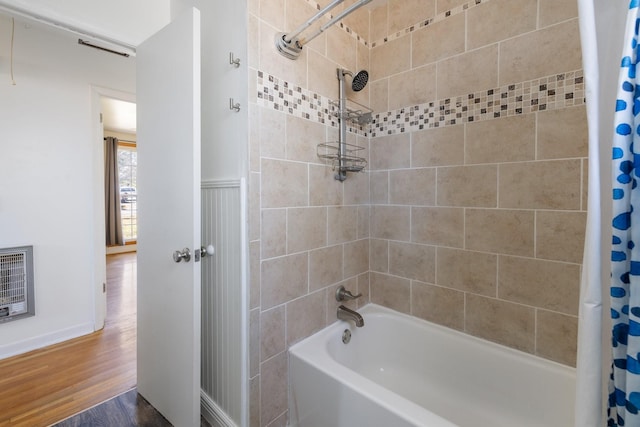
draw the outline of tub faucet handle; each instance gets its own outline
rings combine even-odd
[[[358,298],[362,296],[362,293],[356,294],[358,295],[353,295],[350,291],[346,290],[344,286],[340,286],[336,291],[336,300],[338,301],[353,300]]]

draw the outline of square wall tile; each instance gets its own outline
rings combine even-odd
[[[388,108],[391,110],[424,103],[436,99],[436,68],[435,64],[427,65],[394,75],[389,78],[389,93],[388,100],[389,104]]]
[[[313,163],[323,163],[322,159],[318,158],[316,149],[318,143],[324,143],[326,137],[325,126],[310,120],[300,118],[290,115],[286,115],[286,158],[290,160]]]
[[[309,197],[308,184],[308,169],[307,164],[294,162],[268,159],[263,158],[261,164],[261,170],[262,208],[290,207],[307,206]]]
[[[369,172],[364,171],[357,173],[349,173],[347,180],[343,183],[344,189],[344,205],[362,205],[370,203],[369,188]]]
[[[388,29],[388,5],[385,3],[371,11],[370,20],[371,25],[370,30],[370,41],[376,41],[385,37],[389,34]]]
[[[413,32],[412,36],[412,66],[417,67],[428,64],[465,52],[465,14],[461,13],[452,16],[442,21],[431,24]]]
[[[265,310],[299,297],[307,293],[308,287],[308,257],[307,252],[263,261],[261,268],[262,283],[261,308]]]
[[[527,256],[534,256],[534,231],[535,223],[533,211],[517,210],[471,209],[466,209],[465,216],[465,249],[477,251]]]
[[[258,107],[259,113],[259,134],[260,156],[271,158],[284,159],[286,151],[286,120],[287,116],[282,112],[266,108]]]
[[[586,228],[586,212],[537,211],[536,216],[536,257],[550,260],[563,261],[577,263],[582,263]]]
[[[371,210],[370,206],[366,205],[367,206],[358,206],[358,226],[357,239],[370,238],[370,210]]]
[[[399,135],[384,136],[371,139],[371,161],[370,168],[372,171],[381,170],[403,168],[408,168],[410,164],[410,134],[397,134]]]
[[[536,145],[536,114],[527,114],[518,116],[489,120],[466,124],[465,147],[465,164],[496,163],[535,160]]]
[[[505,256],[499,256],[498,272],[498,295],[501,299],[573,315],[578,315],[578,308],[580,281],[580,265],[525,258]]]
[[[341,205],[343,200],[344,184],[334,178],[335,174],[332,167],[323,165],[309,165],[309,204],[312,206]]]
[[[578,2],[571,0],[539,0],[539,26],[544,27],[569,19],[578,17]]]
[[[262,426],[266,426],[287,410],[288,402],[288,359],[286,351],[262,363],[260,376],[261,416]]]
[[[411,241],[416,243],[463,248],[464,240],[464,209],[460,208],[422,207],[411,207]]]
[[[410,280],[379,273],[370,273],[370,282],[371,302],[384,306],[403,313],[409,314],[410,310]]]
[[[373,171],[369,173],[370,179],[371,203],[374,204],[389,204],[389,171]]]
[[[437,4],[437,11],[435,11],[439,14],[453,9],[454,8],[465,4],[468,3],[468,0],[436,0]]]
[[[289,346],[309,336],[325,327],[326,323],[326,295],[324,291],[319,291],[302,297],[290,302],[286,304],[287,318],[287,345]]]
[[[535,349],[535,310],[530,307],[466,293],[466,307],[465,330],[472,335],[527,352],[533,353]]]
[[[357,58],[356,51],[358,41],[348,33],[338,26],[335,25],[327,29],[326,33],[327,41],[327,57],[340,66],[349,70],[355,70]]]
[[[499,204],[500,208],[536,209],[580,210],[581,193],[581,160],[577,159],[567,160],[544,161],[502,164],[499,167]]]
[[[285,321],[285,306],[281,305],[272,309],[265,311],[260,314],[260,360],[264,361],[286,350]]]
[[[318,290],[343,280],[343,245],[336,245],[314,250],[309,252],[309,287],[310,291]]]
[[[543,111],[538,113],[538,142],[537,153],[538,159],[553,159],[583,157],[588,157],[588,132],[586,110],[585,106],[573,107],[550,111]]]
[[[371,236],[375,238],[405,241],[409,241],[410,233],[410,207],[406,206],[382,206],[378,205],[371,208]]]
[[[370,239],[370,270],[375,272],[388,273],[389,263],[389,240],[374,239]]]
[[[250,276],[250,287],[249,291],[250,309],[254,309],[260,307],[260,290],[261,286],[260,273],[260,265],[261,261],[260,254],[260,241],[253,241],[249,243],[249,254]]]
[[[471,8],[467,12],[467,49],[473,49],[513,37],[517,35],[535,30],[538,11],[538,3],[530,0],[493,0],[484,4]]]
[[[388,0],[389,12],[389,34],[405,29],[419,22],[435,15],[435,6],[436,0]]]
[[[337,206],[337,207],[328,207],[328,244],[331,245],[356,240],[357,236],[358,212],[358,206]]]
[[[434,246],[430,246],[417,244],[398,242],[389,242],[389,273],[393,275],[423,282],[435,283],[435,265],[436,251]]]
[[[494,88],[498,86],[498,45],[494,44],[486,47],[445,59],[437,63],[437,90],[439,99],[464,95],[486,89]]]
[[[500,85],[532,80],[541,77],[573,70],[582,69],[582,60],[578,19],[574,19],[510,39],[500,43]],[[522,48],[527,45],[527,49]]]
[[[438,247],[437,250],[437,273],[436,284],[440,286],[492,297],[497,297],[497,255],[487,253]]]
[[[369,270],[369,239],[363,239],[357,241],[346,243],[344,245],[344,277],[348,278],[365,273]]]
[[[293,208],[287,209],[287,249],[288,253],[294,253],[326,246],[327,242],[327,208],[323,207],[312,207],[308,208]]]
[[[448,127],[432,129],[411,133],[411,167],[417,167],[443,166],[460,165],[464,164],[464,151],[465,143],[464,126],[448,126]]]
[[[262,233],[260,241],[261,245],[261,251],[262,259],[265,259],[285,255],[287,246],[286,231],[287,216],[286,209],[266,209],[262,211]]]
[[[431,285],[424,283],[413,281],[411,285],[412,289],[411,310],[412,315],[444,326],[459,330],[463,330],[464,326],[464,293],[459,291],[454,290]]]
[[[445,167],[438,168],[437,173],[437,205],[442,206],[481,207],[497,207],[497,165],[480,165],[476,166],[467,166]]]
[[[393,170],[389,172],[389,201],[391,204],[412,205],[423,205],[434,206],[436,194],[436,168],[413,168],[415,169],[397,170]]]
[[[380,79],[409,70],[411,61],[411,51],[410,36],[405,36],[399,38],[375,47],[371,51],[371,77],[374,81]]]
[[[553,360],[560,363],[574,367],[576,367],[578,326],[578,318],[575,316],[570,316],[538,309],[537,316],[536,341],[536,354],[542,357]]]

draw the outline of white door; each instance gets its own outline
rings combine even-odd
[[[139,164],[138,171],[138,310],[137,359],[138,391],[176,427],[194,427],[200,425],[200,263],[194,251],[200,248],[200,17],[198,9],[189,9],[167,26],[140,45],[137,50],[137,143]],[[175,262],[172,255],[185,247],[191,252],[191,259]]]

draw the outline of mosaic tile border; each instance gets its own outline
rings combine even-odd
[[[473,0],[449,10],[441,13],[433,17],[419,22],[409,27],[371,43],[371,49],[402,37],[413,32],[435,23],[440,22],[452,16],[462,13],[471,8],[488,2],[491,0]]]
[[[375,114],[367,135],[372,137],[402,133],[500,118],[533,113],[540,111],[553,110],[586,104],[585,95],[583,70],[577,70],[477,92],[462,96],[449,98]]]
[[[352,29],[344,24],[344,23],[341,19],[336,25],[343,30],[352,37],[365,46],[369,48],[369,42],[363,37],[358,34]],[[319,11],[324,7],[313,0],[305,0],[306,2],[317,10]],[[327,16],[327,21],[333,18],[335,15],[330,12]]]
[[[258,105],[290,114],[296,117],[310,120],[333,127],[338,127],[338,111],[333,101],[309,90],[277,78],[261,71],[257,71],[257,85],[258,89],[257,98]],[[369,126],[359,126],[351,124],[347,126],[347,132],[367,136]]]
[[[461,124],[558,109],[585,104],[585,95],[583,70],[574,70],[519,83],[512,84],[459,96],[434,101],[375,114],[370,125],[360,126],[351,123],[348,127],[348,132],[370,137],[384,136]],[[258,70],[257,75],[257,105],[286,113],[297,117],[338,128],[337,110],[330,99]]]
[[[370,42],[356,32],[351,28],[345,25],[341,20],[337,25],[360,43],[365,46],[373,48],[384,44],[399,38],[430,25],[444,20],[452,16],[462,13],[471,8],[488,2],[491,0],[473,0],[441,13],[431,18],[426,19],[411,26],[374,42]],[[310,5],[318,11],[322,9],[322,6],[314,0],[304,0]],[[329,12],[327,20],[332,19],[335,15]]]

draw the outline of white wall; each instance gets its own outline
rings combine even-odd
[[[170,16],[170,0],[111,0],[107,1],[85,0],[0,0],[0,7],[17,8],[31,14],[53,18],[68,26],[74,27],[91,33],[95,33],[126,44],[136,46],[168,23]]]
[[[92,121],[92,85],[131,93],[135,93],[135,59],[127,59],[78,45],[75,36],[33,24],[28,28],[16,21],[14,57],[15,86],[11,85],[9,74],[9,57],[10,20],[5,16],[0,15],[0,246],[34,245],[36,317],[0,324],[0,358],[25,351],[93,331],[95,299],[93,289],[99,286],[94,259],[95,248],[102,246],[95,231],[104,220],[104,215],[95,208],[96,153],[101,153],[102,144],[95,135],[96,126]]]
[[[201,168],[203,180],[218,179],[236,179],[246,176],[247,170],[248,130],[247,41],[247,8],[246,1],[213,2],[209,0],[172,0],[171,9],[172,18],[188,7],[196,7],[201,11],[202,47],[202,164]],[[234,112],[229,109],[229,97],[242,106],[240,112]],[[241,60],[239,68],[229,65],[229,52]]]

